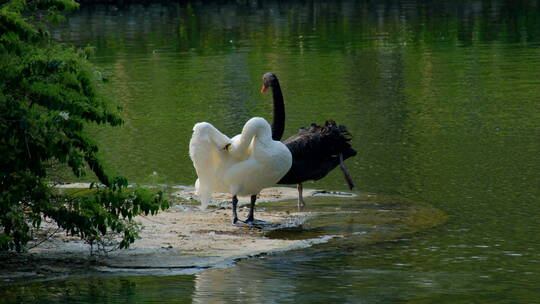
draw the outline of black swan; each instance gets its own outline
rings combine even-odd
[[[351,191],[354,186],[349,172],[344,163],[345,160],[358,154],[351,146],[350,142],[352,137],[345,126],[338,125],[332,120],[326,120],[324,127],[313,123],[309,128],[301,128],[298,133],[286,139],[283,142],[291,152],[293,160],[292,166],[283,178],[279,179],[278,184],[297,184],[298,192],[298,206],[301,210],[305,205],[302,192],[302,183],[309,180],[318,180],[324,177],[332,170],[339,165],[344,175],[346,181]],[[272,136],[273,140],[281,140],[285,126],[285,110],[284,101],[278,79],[274,73],[267,73],[263,75],[263,85],[261,91],[264,94],[270,87],[273,100],[273,111],[274,115],[272,123]]]

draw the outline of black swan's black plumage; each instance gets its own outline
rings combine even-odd
[[[292,167],[288,172],[277,184],[298,184],[299,194],[299,201],[303,206],[302,191],[302,183],[309,180],[319,180],[340,164],[348,184],[352,190],[353,184],[343,161],[358,154],[351,146],[350,142],[352,137],[345,126],[338,125],[332,120],[327,120],[324,126],[313,124],[307,128],[301,128],[298,133],[290,137],[283,142],[291,152],[293,160]],[[275,74],[271,73],[266,73],[263,77],[263,92],[271,88],[273,99],[273,111],[274,115],[272,123],[272,136],[274,140],[281,140],[285,126],[285,109],[283,97],[279,83]]]
[[[293,163],[291,168],[288,172],[277,184],[298,184],[310,180],[318,180],[324,177],[331,171],[340,164],[340,153],[343,161],[358,154],[351,146],[350,142],[352,137],[345,126],[338,125],[332,120],[327,120],[324,126],[313,124],[308,128],[301,128],[298,133],[290,137],[282,142],[290,149],[293,159]]]

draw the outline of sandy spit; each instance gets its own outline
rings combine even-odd
[[[8,257],[0,257],[9,266],[0,273],[0,282],[8,283],[26,279],[49,278],[57,276],[76,275],[89,269],[100,272],[143,274],[160,274],[193,273],[207,268],[231,265],[237,260],[294,249],[307,247],[313,244],[326,241],[328,237],[305,240],[270,239],[264,235],[264,230],[298,226],[313,215],[306,212],[267,212],[263,209],[258,209],[255,214],[257,219],[272,223],[263,229],[246,226],[242,227],[233,226],[231,220],[230,197],[225,194],[216,194],[213,198],[214,208],[200,210],[197,204],[174,204],[170,209],[153,216],[140,216],[135,219],[143,225],[139,238],[127,250],[115,250],[106,254],[90,255],[90,246],[77,238],[68,236],[62,231],[56,231],[50,239],[29,250],[28,254]],[[259,201],[274,201],[297,198],[296,188],[276,187],[264,190],[259,197]],[[196,199],[192,189],[185,187],[172,194],[184,200],[192,200]],[[239,218],[244,220],[247,216],[249,198],[240,198]],[[310,189],[304,189],[304,196],[328,195],[328,192],[320,192]],[[43,234],[54,231],[55,227],[51,225],[45,225]],[[85,183],[80,185],[63,185],[63,187],[86,187]],[[335,193],[336,196],[355,196],[347,193]]]

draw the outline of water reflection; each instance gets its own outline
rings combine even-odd
[[[426,3],[422,1],[345,1],[329,4],[313,2],[296,3],[250,2],[231,4],[202,3],[133,5],[120,9],[109,6],[88,6],[71,18],[65,30],[56,32],[56,37],[83,45],[89,43],[97,46],[96,62],[113,80],[106,93],[121,106],[127,123],[122,129],[100,132],[105,157],[113,168],[135,181],[142,182],[155,170],[168,183],[192,184],[194,176],[187,155],[187,143],[193,123],[202,120],[211,121],[230,134],[236,134],[247,119],[253,116],[269,117],[271,104],[258,91],[262,72],[274,70],[281,76],[286,98],[288,116],[286,135],[292,134],[301,126],[331,118],[348,125],[365,154],[358,158],[366,161],[352,165],[356,175],[368,174],[363,180],[372,182],[367,187],[392,193],[410,178],[401,172],[424,163],[425,159],[412,159],[411,154],[428,154],[437,137],[451,137],[440,142],[454,148],[464,135],[470,135],[472,145],[476,145],[476,138],[521,135],[534,124],[534,97],[538,95],[534,79],[538,79],[538,27],[529,16],[535,10],[503,1],[481,1],[450,3]],[[330,178],[323,185],[345,188]],[[438,155],[424,155],[436,160]]]
[[[0,303],[16,303],[20,304],[39,303],[64,303],[68,304],[83,303],[193,303],[190,299],[195,289],[194,281],[192,276],[166,277],[133,277],[111,278],[96,278],[92,277],[80,279],[74,279],[63,281],[41,282],[33,283],[22,286],[13,286],[3,287]]]

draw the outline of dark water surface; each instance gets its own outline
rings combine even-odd
[[[280,78],[288,110],[285,137],[307,124],[332,119],[349,127],[359,154],[348,162],[359,191],[390,194],[431,203],[451,216],[446,224],[405,239],[370,246],[338,241],[286,254],[245,261],[231,268],[210,270],[191,276],[102,278],[48,282],[26,287],[42,291],[44,297],[23,296],[18,300],[31,302],[100,303],[148,302],[163,303],[210,303],[235,302],[258,303],[540,303],[540,1],[337,1],[329,3],[314,1],[252,1],[114,6],[83,7],[54,36],[65,41],[96,46],[95,62],[109,81],[103,90],[123,108],[124,126],[116,129],[96,130],[107,164],[136,183],[194,184],[195,175],[187,151],[193,123],[207,120],[229,135],[237,134],[246,120],[256,115],[271,119],[271,97],[259,94],[262,73],[273,70]],[[324,180],[305,186],[341,190],[347,189],[337,170]]]

